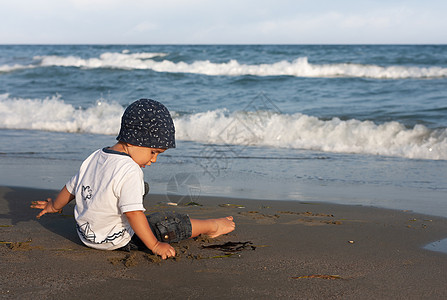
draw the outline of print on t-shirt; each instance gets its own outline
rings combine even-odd
[[[82,191],[81,196],[82,194],[82,199],[85,201],[90,200],[92,197],[92,188],[91,190],[90,186],[82,186]]]

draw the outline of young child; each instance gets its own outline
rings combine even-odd
[[[170,114],[165,106],[155,100],[141,99],[129,105],[122,116],[120,133],[117,138],[118,142],[113,146],[95,151],[82,164],[78,173],[63,188],[54,201],[50,197],[45,201],[34,201],[30,207],[43,210],[36,217],[40,218],[43,214],[60,212],[64,206],[74,199],[76,200],[74,211],[78,234],[82,242],[89,247],[106,250],[122,249],[126,250],[145,247],[165,259],[176,255],[175,250],[169,243],[178,241],[204,234],[212,238],[233,231],[235,227],[232,216],[216,219],[190,219],[187,215],[171,212],[150,214],[147,218],[144,213],[143,198],[145,191],[142,168],[156,162],[157,156],[170,148],[175,148],[175,128]]]

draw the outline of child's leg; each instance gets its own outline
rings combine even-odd
[[[191,237],[195,237],[201,234],[207,235],[212,238],[231,232],[235,229],[235,224],[233,221],[233,216],[223,218],[215,219],[206,219],[202,220],[198,219],[190,219],[192,228],[192,233]]]

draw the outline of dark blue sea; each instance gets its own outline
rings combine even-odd
[[[177,148],[160,155],[158,162],[143,171],[153,194],[182,195],[186,199],[200,202],[200,196],[208,195],[241,198],[271,199],[368,205],[447,216],[447,45],[147,45],[0,45],[0,185],[21,186],[60,189],[77,170],[83,159],[96,149],[114,144],[122,113],[128,104],[140,98],[152,98],[165,104],[173,115],[176,128]]]

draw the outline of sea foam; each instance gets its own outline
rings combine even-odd
[[[321,120],[315,117],[298,113],[290,115],[266,112],[238,112],[231,114],[227,114],[223,111],[210,111],[186,116],[176,119],[177,135],[179,139],[209,143],[247,145],[292,148],[314,150],[328,152],[369,154],[424,159],[447,159],[447,129],[432,130],[422,125],[417,125],[412,128],[408,128],[397,122],[389,122],[379,125],[369,121],[350,120],[344,121],[337,118],[330,120]]]
[[[348,62],[342,63],[320,64],[309,63],[308,57],[299,57],[292,61],[284,60],[269,64],[259,64],[251,65],[241,63],[234,59],[221,63],[217,63],[206,60],[195,61],[189,63],[181,61],[175,62],[165,59],[159,60],[169,54],[165,53],[130,53],[130,51],[124,51],[120,53],[108,52],[102,54],[97,58],[83,58],[75,56],[34,56],[36,63],[32,65],[16,65],[12,66],[6,65],[0,66],[0,72],[9,72],[25,68],[44,67],[53,67],[102,68],[137,69],[171,73],[188,73],[212,76],[241,76],[245,75],[262,76],[328,77],[352,77],[386,79],[421,78],[438,78],[447,77],[447,68],[437,67],[396,66],[384,66],[357,64]]]
[[[36,66],[31,65],[27,65],[16,64],[12,65],[1,65],[0,68],[0,73],[6,73],[15,71],[25,69],[31,69],[35,67]]]
[[[97,101],[94,106],[86,109],[76,108],[71,105],[64,102],[59,95],[42,99],[32,99],[10,98],[8,94],[2,94],[0,97],[0,128],[38,130],[62,132],[77,133],[114,134],[119,130],[121,116],[124,110],[120,104]]]
[[[422,159],[447,160],[447,129],[430,129],[422,125],[417,125],[410,129],[397,122],[387,122],[380,125],[370,121],[330,119],[324,120],[303,114],[283,114],[266,111],[229,112],[224,109],[181,115],[172,112],[176,129],[176,138],[180,140],[192,141],[208,144],[218,144],[303,149],[330,152],[367,154]],[[85,133],[117,135],[120,125],[120,119],[124,109],[120,104],[101,101],[86,109],[74,107],[66,103],[58,96],[41,99],[32,99],[12,98],[3,93],[0,97],[0,128],[54,131],[74,133]]]

